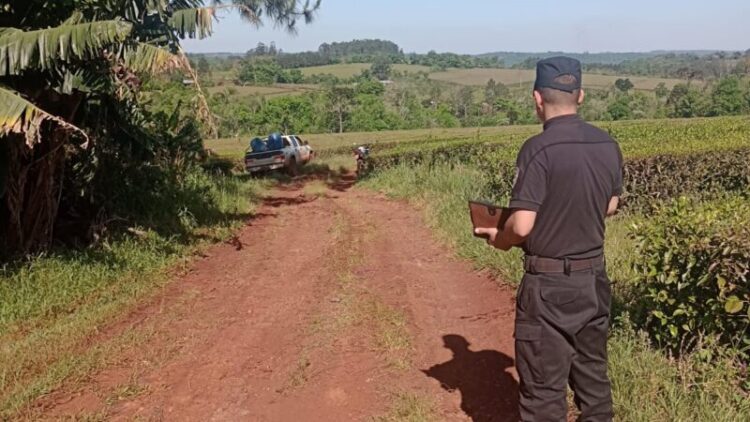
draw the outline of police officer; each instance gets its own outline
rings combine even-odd
[[[537,77],[533,92],[537,114],[544,123],[544,132],[526,141],[518,155],[516,177],[509,206],[513,212],[503,228],[478,228],[478,234],[486,234],[494,247],[505,251],[516,245],[525,251],[524,276],[517,294],[515,331],[516,365],[520,380],[520,414],[523,421],[565,421],[567,416],[566,389],[571,386],[583,421],[610,421],[613,416],[611,389],[607,371],[607,338],[609,323],[611,291],[604,264],[603,249],[606,217],[616,211],[622,189],[622,157],[618,144],[605,132],[584,122],[576,112],[584,98],[581,63],[565,56],[541,60],[537,65]]]

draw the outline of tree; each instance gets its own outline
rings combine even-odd
[[[473,89],[468,86],[464,86],[459,89],[456,93],[454,99],[454,108],[457,113],[457,117],[464,119],[469,116],[469,111],[473,103]]]
[[[714,88],[711,94],[711,108],[710,113],[715,116],[726,115],[734,115],[742,113],[746,107],[742,89],[739,78],[735,76],[731,76],[720,79]]]
[[[380,56],[373,64],[370,69],[371,74],[379,80],[389,80],[391,73],[391,64],[389,60]]]
[[[680,83],[674,86],[667,101],[667,105],[669,108],[669,116],[676,117],[684,118],[700,116],[704,110],[700,92],[687,84]]]
[[[624,120],[632,118],[632,111],[629,104],[627,96],[620,96],[612,103],[608,106],[607,111],[610,116],[613,120]]]
[[[199,60],[197,65],[197,69],[199,73],[199,75],[210,75],[211,73],[211,67],[207,59],[203,56],[201,56]]]
[[[138,174],[140,166],[181,149],[187,154],[188,145],[179,145],[190,137],[190,149],[198,148],[190,121],[184,122],[164,117],[154,120],[140,104],[139,89],[145,76],[165,71],[181,69],[198,81],[180,46],[181,39],[209,37],[216,11],[220,8],[234,8],[247,20],[260,23],[260,16],[292,29],[300,18],[309,22],[318,2],[307,8],[302,1],[275,0],[211,2],[214,6],[204,7],[203,0],[67,0],[38,2],[18,1],[6,2],[0,14],[0,53],[4,61],[0,69],[0,135],[9,163],[0,212],[0,247],[6,251],[27,253],[50,245],[62,198],[65,203],[79,201],[96,211],[111,192],[95,192],[96,182],[120,174],[116,168],[103,168],[103,162],[117,165],[130,174]],[[199,117],[208,121],[210,116],[204,96],[198,96]],[[89,141],[95,141],[95,148],[86,150]]]
[[[363,94],[356,97],[355,106],[352,111],[349,123],[349,128],[354,131],[378,131],[398,128],[398,118],[386,109],[385,104],[382,99],[373,95]]]
[[[626,93],[630,90],[634,88],[634,86],[630,79],[624,79],[620,78],[615,81],[615,87],[622,92]]]
[[[383,95],[385,92],[385,88],[382,83],[376,80],[372,79],[365,79],[357,84],[355,91],[355,95],[365,94],[379,96]]]
[[[669,90],[664,82],[660,82],[656,87],[654,91],[655,94],[657,98],[661,99],[666,98],[669,94]]]
[[[502,83],[497,83],[494,79],[490,79],[486,84],[484,94],[485,98],[485,102],[489,104],[494,105],[497,100],[503,96],[507,95],[509,91]]]
[[[328,106],[327,109],[332,111],[335,117],[337,131],[340,133],[344,133],[345,122],[348,117],[351,108],[353,104],[354,96],[354,90],[348,87],[331,84],[325,88],[325,100]]]
[[[244,84],[259,85],[271,85],[278,82],[286,82],[284,71],[275,60],[267,58],[252,58],[244,62],[238,73],[238,80]]]

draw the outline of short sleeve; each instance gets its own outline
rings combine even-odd
[[[618,160],[616,168],[613,175],[613,187],[611,197],[618,197],[622,196],[623,192],[623,169],[624,165],[621,151],[619,145],[615,143]]]
[[[542,204],[547,192],[547,164],[545,160],[546,155],[543,153],[538,153],[528,158],[521,153],[517,162],[516,176],[509,207],[513,209],[521,209],[533,211],[538,211]]]

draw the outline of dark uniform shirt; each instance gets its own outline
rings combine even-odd
[[[517,174],[509,208],[536,211],[537,215],[533,230],[523,246],[525,254],[552,258],[565,258],[578,259],[595,257],[602,254],[605,228],[604,222],[610,199],[622,194],[622,155],[618,144],[604,131],[584,122],[578,115],[565,115],[548,120],[544,125],[544,132],[526,141],[522,147],[517,160]]]

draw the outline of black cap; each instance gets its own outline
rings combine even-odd
[[[552,88],[567,92],[572,92],[581,88],[582,75],[581,64],[578,60],[572,58],[561,56],[540,60],[537,64],[537,71],[534,89],[537,90],[544,88]],[[553,80],[564,75],[573,75],[576,79],[576,84],[565,84],[557,83]]]

